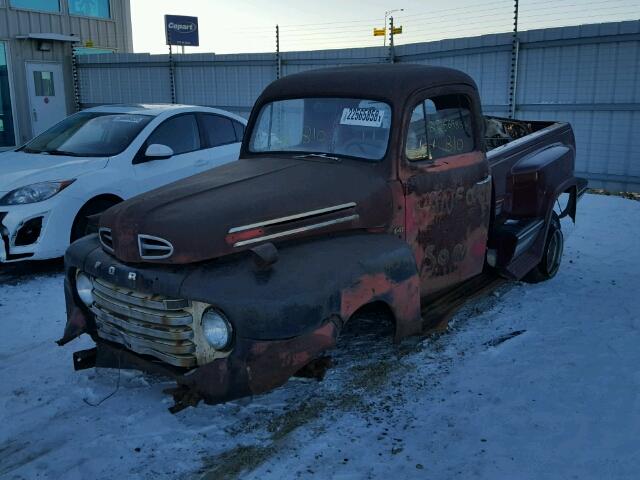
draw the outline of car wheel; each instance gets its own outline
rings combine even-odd
[[[554,212],[552,216],[546,239],[544,253],[540,263],[530,272],[525,276],[524,280],[531,283],[536,283],[548,280],[554,277],[557,273],[560,267],[564,248],[564,238],[561,230],[560,221],[558,215]]]
[[[80,211],[76,217],[73,224],[70,241],[73,242],[90,234],[97,233],[97,228],[89,223],[89,217],[102,213],[111,207],[118,203],[118,202],[112,199],[97,199],[86,204]]]

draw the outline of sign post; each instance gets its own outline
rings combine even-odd
[[[170,15],[165,15],[166,45],[191,46],[199,46],[198,17]]]

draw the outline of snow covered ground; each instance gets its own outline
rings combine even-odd
[[[71,352],[91,345],[84,339],[61,349],[53,343],[61,335],[65,317],[61,274],[56,272],[3,280],[0,295],[0,477],[12,479],[59,478],[69,479],[268,478],[323,478],[346,479],[374,478],[593,479],[640,479],[640,203],[620,198],[588,195],[581,204],[577,230],[567,240],[561,272],[552,281],[539,285],[511,284],[465,307],[456,317],[448,332],[394,346],[373,332],[348,337],[334,354],[335,364],[323,382],[295,380],[267,395],[217,406],[203,405],[172,416],[167,410],[171,400],[161,392],[169,385],[163,379],[122,371],[116,394],[94,407],[116,389],[119,372],[110,370],[73,372]]]

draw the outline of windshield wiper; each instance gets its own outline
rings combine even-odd
[[[339,162],[341,161],[338,157],[330,156],[325,153],[310,153],[308,154],[300,155],[293,157],[298,159],[317,158],[331,160],[333,160]]]
[[[37,150],[26,147],[21,147],[23,148],[18,149],[18,151],[22,151],[26,153],[34,154],[38,154],[42,153],[42,150]]]
[[[67,156],[78,157],[85,156],[83,155],[72,152],[55,149],[56,150],[49,150],[40,152],[43,153],[47,153],[51,155],[62,156]]]

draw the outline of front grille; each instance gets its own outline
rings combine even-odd
[[[95,315],[98,335],[102,338],[125,346],[136,353],[153,356],[171,365],[182,367],[192,367],[196,365],[196,347],[194,343],[193,321],[189,301],[146,294],[119,287],[96,277],[93,281],[94,304],[90,308]]]

